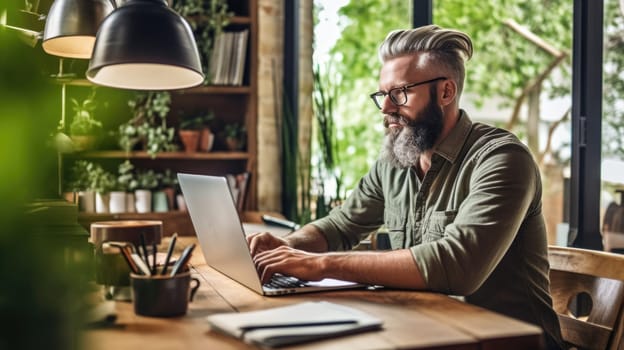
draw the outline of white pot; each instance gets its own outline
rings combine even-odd
[[[110,208],[110,213],[123,213],[127,212],[126,203],[127,203],[126,198],[126,192],[124,191],[113,191],[111,192],[110,193],[110,200],[109,204]]]
[[[136,212],[135,203],[135,195],[133,192],[129,192],[127,193],[126,194],[126,212],[130,213],[134,213]]]
[[[178,210],[183,211],[187,211],[185,200],[182,194],[178,194],[176,197],[176,201],[178,208]]]
[[[79,193],[78,191],[78,196],[79,210],[86,213],[94,213],[95,211],[95,192],[93,191],[80,191]]]
[[[95,196],[95,209],[96,213],[109,213],[110,211],[110,193],[101,193],[97,192]]]
[[[151,212],[152,202],[152,194],[150,190],[135,190],[135,204],[136,212],[141,213],[147,213]]]

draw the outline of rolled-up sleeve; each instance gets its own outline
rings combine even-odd
[[[533,199],[541,195],[539,173],[531,155],[521,146],[513,144],[506,144],[490,150],[470,161],[475,162],[470,178],[467,198],[459,206],[454,221],[445,227],[443,237],[437,240],[414,246],[410,248],[416,262],[429,289],[449,294],[469,295],[479,288],[492,272],[508,250],[521,227],[523,220],[534,211],[540,211],[539,202]]]
[[[328,216],[312,222],[325,235],[328,245],[329,251],[348,250],[358,244],[365,235],[374,231],[380,227],[383,223],[384,201],[378,163],[376,163],[364,177],[360,181],[357,186],[343,204],[333,209]]]

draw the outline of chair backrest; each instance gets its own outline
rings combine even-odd
[[[553,306],[559,317],[563,339],[571,345],[585,349],[619,349],[624,329],[622,309],[624,305],[624,256],[617,254],[576,248],[549,246],[550,278]],[[574,310],[574,302],[580,294],[591,299],[591,308],[588,313],[583,313],[584,317],[578,317],[570,310]]]

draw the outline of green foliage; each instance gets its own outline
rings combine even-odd
[[[142,170],[137,172],[136,177],[138,182],[137,189],[148,190],[153,190],[159,187],[159,181],[160,175],[152,169],[148,170]]]
[[[67,190],[76,191],[80,191],[91,190],[100,193],[106,193],[116,189],[117,187],[117,180],[115,176],[101,167],[100,165],[89,161],[79,160],[72,165],[70,172],[70,178],[66,187]]]
[[[324,81],[331,81],[335,89],[334,111],[336,156],[340,161],[334,171],[341,176],[342,188],[347,189],[353,188],[361,176],[365,174],[376,157],[381,144],[383,133],[382,116],[368,96],[372,92],[377,90],[378,73],[381,66],[377,56],[377,48],[390,30],[411,27],[409,1],[399,0],[363,0],[350,2],[339,10],[341,24],[344,28],[340,37],[330,52],[332,72],[319,70],[319,78]]]
[[[324,68],[325,74],[321,75],[321,68],[317,65],[313,71],[314,84],[313,97],[315,118],[317,122],[316,135],[317,143],[313,149],[315,163],[311,176],[315,178],[316,218],[320,218],[326,216],[334,205],[340,202],[345,197],[342,193],[342,178],[340,168],[339,150],[336,136],[335,113],[335,102],[337,95],[336,84],[329,80],[332,76],[329,65]],[[328,187],[334,188],[333,194]]]
[[[138,185],[138,181],[134,173],[135,168],[133,164],[128,160],[126,160],[118,165],[118,175],[117,179],[118,189],[122,191],[131,192],[137,189]]]
[[[73,105],[74,115],[70,127],[70,134],[75,135],[93,135],[96,130],[102,128],[102,123],[94,118],[93,114],[97,106],[97,104],[95,100],[96,88],[93,88],[89,96],[79,103],[76,99],[70,99]]]
[[[160,181],[160,187],[164,188],[168,187],[172,187],[174,188],[178,185],[179,181],[178,182],[177,174],[169,169],[165,169],[165,171],[161,174]]]
[[[525,85],[548,66],[553,57],[537,47],[504,24],[505,19],[511,19],[523,26],[556,48],[570,52],[572,47],[572,3],[567,0],[518,0],[499,2],[488,2],[473,0],[449,0],[434,3],[434,22],[444,27],[457,28],[469,34],[473,40],[474,50],[473,59],[467,63],[465,91],[470,92],[482,102],[492,96],[502,97],[504,105],[510,106],[518,96]],[[569,95],[571,86],[571,75],[570,58],[557,68],[557,74],[552,74],[544,87],[544,91],[551,97]]]
[[[443,27],[456,28],[468,33],[474,41],[474,56],[466,65],[466,80],[464,92],[477,97],[477,105],[494,96],[502,98],[503,104],[507,106],[512,104],[529,81],[546,68],[553,58],[539,49],[505,25],[503,20],[512,19],[533,32],[558,49],[571,51],[572,3],[568,0],[508,0],[499,2],[474,0],[446,0],[434,2],[433,22]],[[330,75],[339,88],[335,103],[337,149],[345,188],[353,188],[377,157],[383,136],[382,116],[367,95],[377,89],[378,73],[381,66],[377,56],[377,48],[390,30],[411,28],[409,2],[401,0],[362,0],[350,2],[339,10],[341,24],[344,28],[341,36],[331,50],[331,59],[335,72]],[[570,59],[562,63],[545,83],[543,89],[551,97],[567,95],[570,91]]]
[[[120,125],[118,129],[118,142],[121,148],[128,152],[134,149],[135,145],[141,141],[145,140],[145,149],[152,158],[155,158],[158,152],[175,151],[177,147],[173,140],[174,139],[175,129],[171,127],[167,127],[166,117],[170,109],[171,98],[169,92],[139,92],[128,103],[133,113],[133,118],[127,122]]]
[[[233,138],[241,140],[241,141],[244,140],[245,134],[246,134],[246,130],[243,124],[236,122],[232,123],[229,123],[224,126],[224,133],[227,139],[228,138]]]
[[[209,127],[211,122],[214,120],[214,115],[211,111],[207,113],[199,114],[200,115],[193,114],[185,115],[180,123],[179,128],[183,130],[199,130],[205,127]]]

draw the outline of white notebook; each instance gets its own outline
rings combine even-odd
[[[319,302],[305,302],[287,306],[255,311],[236,313],[225,313],[212,315],[207,318],[212,330],[232,336],[251,344],[267,347],[277,347],[371,330],[378,329],[383,325],[381,320],[354,308],[328,302],[321,301]]]

